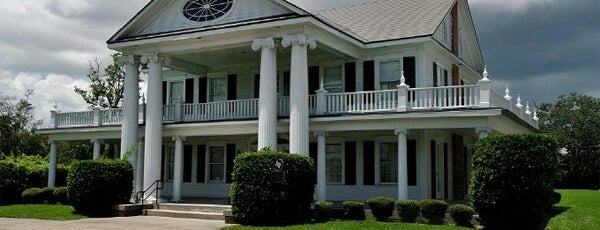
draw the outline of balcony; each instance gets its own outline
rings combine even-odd
[[[514,105],[509,90],[503,95],[491,90],[491,82],[488,81],[473,85],[419,88],[409,88],[405,86],[399,86],[398,89],[360,92],[334,93],[320,92],[316,95],[309,95],[309,112],[311,116],[334,116],[353,114],[388,113],[402,113],[418,111],[430,111],[456,109],[501,108],[510,111],[521,120],[533,127],[538,128],[538,121],[537,114],[531,111],[529,105],[523,106],[520,96]],[[251,120],[258,119],[259,99],[247,99],[197,104],[183,104],[167,105],[163,107],[163,120],[164,124],[222,121]],[[62,113],[57,111],[52,111],[52,123],[50,128],[62,128],[95,127],[120,125],[123,113],[122,109],[95,109],[91,111]],[[278,116],[283,117],[289,116],[289,97],[279,97],[278,102]],[[145,105],[140,105],[139,120],[140,124],[144,123],[144,117]]]

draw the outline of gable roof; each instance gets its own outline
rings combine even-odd
[[[434,34],[436,30],[455,2],[455,0],[381,0],[373,2],[314,12],[313,15],[365,43],[369,43],[418,37],[430,36]]]

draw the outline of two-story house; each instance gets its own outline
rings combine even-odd
[[[536,114],[520,97],[513,99],[507,87],[506,93],[496,93],[486,72],[467,0],[384,0],[310,13],[285,0],[152,0],[108,41],[108,48],[125,54],[122,62],[126,70],[123,109],[97,109],[81,112],[52,111],[52,127],[38,131],[49,136],[51,147],[49,185],[53,185],[57,151],[59,141],[90,140],[94,143],[94,157],[99,157],[103,142],[119,146],[117,155],[126,156],[131,152],[136,171],[135,188],[139,192],[160,179],[166,186],[160,197],[168,200],[181,201],[188,197],[223,198],[228,196],[234,159],[237,154],[257,149],[270,148],[313,157],[318,168],[315,200],[364,200],[377,196],[418,199],[431,198],[452,200],[465,198],[474,141],[488,135],[537,132],[538,126]],[[143,99],[138,96],[139,73],[147,73],[147,93]]]

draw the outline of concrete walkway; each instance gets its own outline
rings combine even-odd
[[[136,216],[138,217],[114,218],[94,218],[72,221],[58,221],[40,220],[18,219],[12,219],[0,218],[0,230],[71,230],[115,230],[162,230],[166,229],[173,230],[216,230],[221,228],[227,226],[223,221],[201,220],[191,219],[181,219],[158,217]]]

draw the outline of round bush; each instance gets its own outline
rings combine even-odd
[[[401,200],[396,203],[398,213],[400,218],[402,222],[407,222],[411,223],[415,222],[418,217],[420,213],[420,206],[418,201],[412,200]]]
[[[246,225],[259,225],[263,226],[286,225],[311,221],[311,204],[313,200],[315,177],[315,168],[313,160],[307,156],[278,152],[268,149],[264,149],[259,152],[245,153],[237,156],[234,161],[233,182],[231,189],[231,196],[232,212],[237,222]],[[282,167],[279,171],[276,167],[280,162]],[[285,181],[280,180],[285,176]]]
[[[421,202],[421,212],[423,216],[424,217],[428,219],[430,223],[441,223],[444,221],[446,212],[447,211],[448,205],[445,201],[439,200],[430,199],[426,199]]]
[[[68,191],[67,187],[58,187],[57,189],[56,187],[53,193],[53,199],[56,203],[63,204],[68,204]]]
[[[559,175],[559,162],[558,143],[552,138],[541,135],[506,135],[486,138],[476,142],[473,160],[473,168],[469,195],[476,210],[482,220],[482,224],[490,229],[544,229],[546,212],[553,202],[552,198],[554,182]]]
[[[380,221],[385,221],[390,217],[393,215],[393,211],[395,207],[394,200],[390,198],[386,197],[378,197],[370,199],[367,202],[373,214],[379,222]]]
[[[132,192],[133,171],[132,167],[127,161],[117,160],[106,160],[81,161],[72,165],[68,177],[68,196],[76,212],[91,216],[109,216],[114,205],[129,203]]]
[[[560,203],[562,196],[561,194],[557,192],[553,192],[552,197],[552,205],[556,205],[556,204]]]
[[[331,218],[333,209],[333,203],[329,202],[317,202],[314,207],[315,211],[315,220],[318,222],[325,222],[329,220]]]
[[[449,207],[449,212],[454,221],[456,222],[458,226],[463,226],[468,227],[472,226],[472,222],[473,216],[475,212],[474,209],[468,206],[459,204],[457,204]]]
[[[37,188],[29,188],[31,189],[27,189],[22,192],[21,196],[23,203],[28,204],[39,204],[43,203],[43,200],[41,196],[42,190],[43,189]]]
[[[51,187],[45,187],[47,188],[42,188],[40,192],[40,196],[42,200],[42,203],[47,204],[54,204],[55,202],[53,195],[55,188]]]
[[[364,220],[365,218],[365,212],[364,208],[365,204],[360,202],[350,201],[346,201],[344,202],[343,203],[344,212],[344,216],[346,219],[353,220]]]

